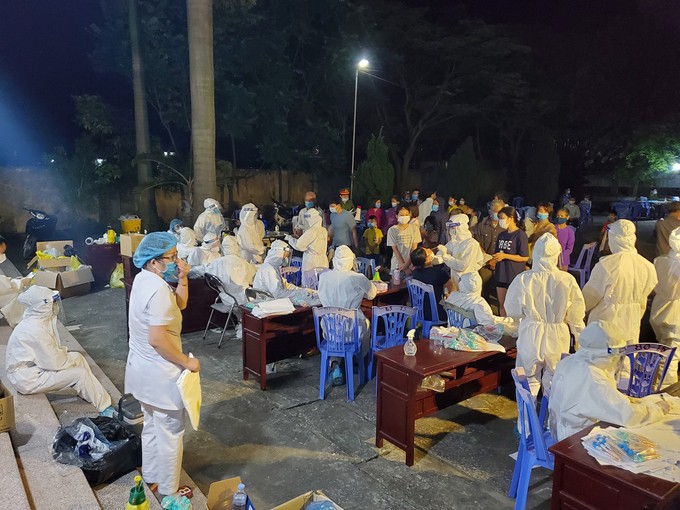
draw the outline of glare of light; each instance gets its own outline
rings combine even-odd
[[[95,163],[97,167],[101,167],[105,160],[101,158],[97,158],[96,160],[95,158]]]
[[[358,67],[363,69],[368,67],[369,65],[369,61],[365,59],[363,59],[358,62]]]
[[[54,163],[55,161],[56,160],[52,159],[51,158],[50,163]]]
[[[674,163],[672,167],[672,170],[676,172],[680,172],[680,163]]]

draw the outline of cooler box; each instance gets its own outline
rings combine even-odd
[[[129,430],[135,433],[141,437],[144,422],[143,413],[141,409],[141,405],[137,399],[131,394],[124,394],[120,399],[114,411],[114,417],[119,421]]]

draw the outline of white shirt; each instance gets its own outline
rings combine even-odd
[[[406,229],[402,230],[396,225],[389,228],[387,235],[387,246],[391,246],[394,250],[398,251],[404,260],[408,259],[413,248],[413,244],[419,244],[422,240],[419,228],[411,222]],[[393,255],[391,262],[391,273],[398,269],[399,263],[396,255]]]
[[[129,349],[125,377],[125,391],[131,393],[141,402],[166,410],[178,410],[184,407],[176,382],[182,372],[183,368],[164,359],[149,343],[149,326],[166,326],[175,347],[181,351],[182,347],[180,335],[182,326],[182,316],[173,290],[160,276],[143,269],[134,279],[129,304]]]

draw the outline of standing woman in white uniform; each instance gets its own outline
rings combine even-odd
[[[185,309],[188,299],[188,279],[189,266],[177,256],[175,236],[167,232],[155,232],[144,237],[134,255],[133,264],[143,270],[134,278],[129,305],[129,349],[125,377],[125,391],[131,393],[140,401],[144,416],[144,426],[142,434],[142,472],[144,480],[149,484],[157,483],[159,495],[172,495],[177,493],[182,466],[183,442],[185,423],[184,406],[176,382],[184,368],[196,372],[200,367],[198,360],[183,353],[180,335],[182,324],[181,310]],[[164,279],[173,277],[178,279],[177,289],[173,289]]]

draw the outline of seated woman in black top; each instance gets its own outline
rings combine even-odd
[[[425,248],[419,247],[411,252],[411,262],[415,268],[412,274],[413,279],[433,286],[439,318],[439,320],[447,320],[446,313],[440,303],[446,296],[454,290],[454,285],[450,278],[450,274],[439,267],[432,267],[434,256],[432,250]],[[433,320],[430,312],[431,306],[427,295],[424,304],[424,320]]]

